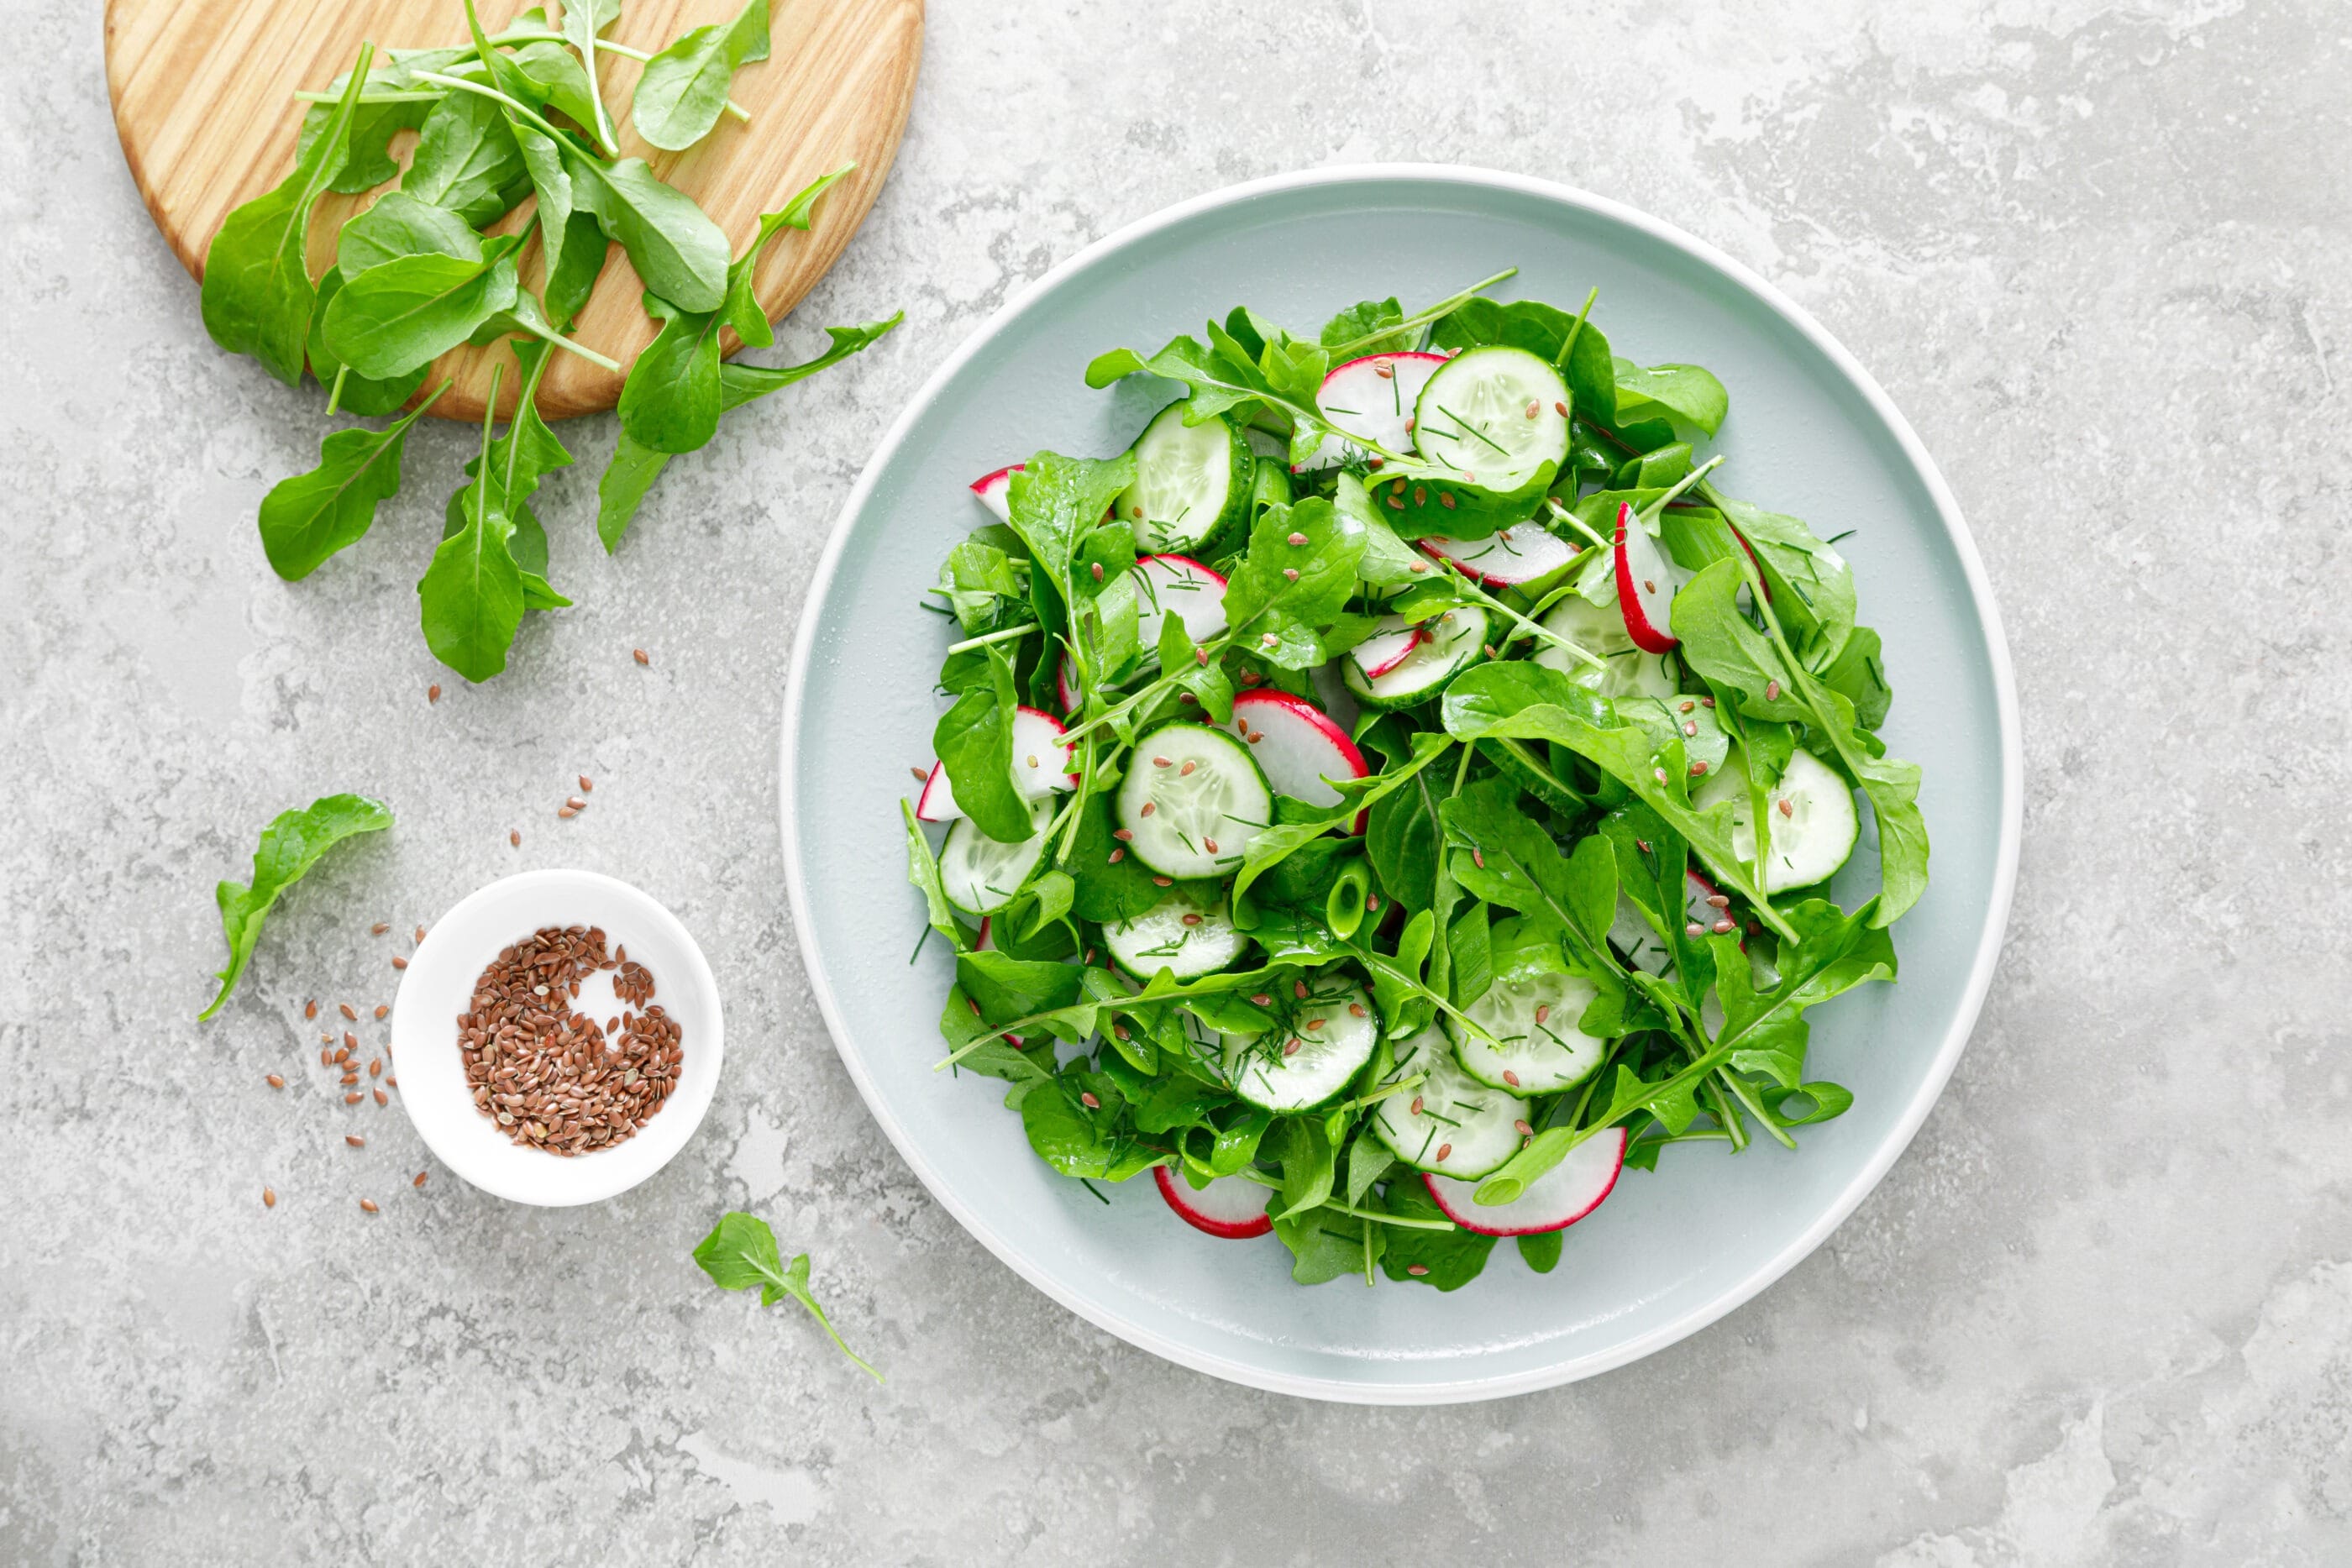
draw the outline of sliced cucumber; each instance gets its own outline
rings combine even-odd
[[[1227,1036],[1227,1069],[1237,1096],[1278,1114],[1310,1109],[1339,1094],[1371,1055],[1380,1035],[1380,1021],[1362,988],[1331,970],[1307,980],[1308,996],[1290,998],[1287,1025],[1253,1038]]]
[[[1445,1025],[1463,1069],[1478,1082],[1520,1095],[1551,1092],[1576,1085],[1598,1068],[1605,1054],[1605,1041],[1582,1032],[1577,1022],[1598,993],[1592,980],[1567,972],[1557,957],[1538,951],[1525,951],[1465,1012],[1501,1045],[1489,1044],[1449,1017]]]
[[[1462,1070],[1442,1031],[1433,1024],[1400,1046],[1393,1082],[1417,1072],[1427,1075],[1417,1088],[1387,1097],[1374,1105],[1372,1121],[1376,1136],[1402,1161],[1414,1168],[1471,1180],[1490,1174],[1507,1161],[1520,1148],[1528,1116],[1525,1101],[1476,1081]]]
[[[1858,815],[1852,791],[1842,778],[1807,751],[1795,751],[1786,770],[1766,795],[1771,808],[1764,889],[1769,894],[1825,882],[1850,859],[1858,839]],[[1694,807],[1703,811],[1728,800],[1732,808],[1734,850],[1746,863],[1752,864],[1757,846],[1743,750],[1735,747],[1723,764],[1691,797]]]
[[[1157,873],[1181,881],[1218,877],[1240,866],[1253,836],[1271,822],[1273,797],[1265,777],[1244,743],[1206,727],[1181,722],[1164,725],[1138,740],[1115,803],[1120,835],[1136,859]]]
[[[1254,488],[1255,460],[1244,436],[1221,415],[1188,426],[1183,420],[1184,402],[1164,409],[1145,429],[1131,447],[1137,462],[1137,478],[1114,504],[1114,516],[1131,524],[1139,551],[1196,555],[1246,522]]]
[[[1242,953],[1247,940],[1233,925],[1220,887],[1195,885],[1176,887],[1155,906],[1135,918],[1104,925],[1104,944],[1115,962],[1139,978],[1149,979],[1164,968],[1179,980],[1189,980],[1229,967]]]
[[[1457,674],[1483,657],[1489,622],[1486,611],[1470,607],[1458,607],[1424,624],[1430,635],[1382,674],[1370,677],[1352,653],[1341,661],[1342,675],[1349,688],[1364,706],[1386,709],[1411,706],[1433,695]]]
[[[1616,605],[1596,606],[1579,593],[1570,593],[1541,619],[1542,627],[1603,660],[1600,669],[1549,643],[1538,643],[1532,661],[1568,674],[1573,681],[1608,697],[1652,696],[1669,701],[1678,700],[1676,682],[1666,655],[1645,653],[1633,643]]]
[[[968,817],[955,821],[940,854],[940,868],[946,894],[955,907],[973,915],[987,915],[1013,902],[1037,867],[1048,845],[1045,831],[1055,812],[1055,803],[1048,798],[1033,806],[1033,835],[1020,843],[1005,843],[984,835]]]
[[[1458,471],[1487,491],[1507,495],[1549,476],[1546,463],[1555,471],[1569,451],[1568,390],[1559,371],[1549,362],[1524,350],[1489,345],[1467,350],[1448,361],[1428,381],[1415,404],[1414,437],[1422,455]]]

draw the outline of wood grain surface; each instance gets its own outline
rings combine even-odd
[[[324,89],[352,64],[363,39],[384,48],[459,44],[468,32],[457,0],[108,0],[105,26],[108,82],[124,154],[150,212],[184,266],[200,278],[207,246],[228,211],[275,186],[291,168],[302,107],[291,94]],[[620,120],[620,153],[647,158],[656,172],[700,203],[739,251],[755,232],[759,216],[825,172],[854,161],[857,171],[827,193],[810,234],[787,231],[772,245],[756,277],[756,293],[772,319],[790,310],[839,256],[872,204],[893,160],[910,105],[920,50],[924,0],[775,0],[772,57],[738,72],[731,96],[751,112],[748,124],[726,116],[698,146],[677,154],[649,148]],[[656,333],[627,257],[614,246],[575,336],[625,365]],[[731,16],[740,0],[629,0],[606,38],[656,52],[687,28]],[[551,419],[612,408],[622,379],[572,355],[558,353],[542,382],[537,402]],[[478,420],[493,362],[506,361],[505,387],[516,386],[512,351],[504,344],[447,354],[425,384],[454,375],[457,384],[432,409],[437,416]],[[362,195],[323,195],[309,233],[313,277],[331,266],[337,229],[389,186]],[[618,116],[644,68],[621,57],[599,54],[601,89]],[[523,0],[477,2],[485,28],[496,33]],[[536,287],[541,268],[536,236],[525,249],[523,279]],[[416,134],[401,131],[390,148],[405,169]],[[532,207],[529,198],[497,228],[517,228]]]

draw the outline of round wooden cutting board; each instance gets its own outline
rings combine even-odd
[[[230,210],[274,187],[291,170],[301,109],[293,92],[323,89],[352,65],[363,39],[383,49],[460,44],[468,37],[461,0],[108,0],[105,28],[108,82],[125,156],[148,208],[187,269],[200,278],[210,239]],[[837,259],[869,208],[892,162],[909,110],[920,49],[924,0],[773,0],[771,57],[739,70],[730,93],[751,113],[748,124],[727,116],[698,146],[677,154],[647,147],[621,116],[643,67],[631,59],[599,54],[601,89],[619,122],[620,154],[647,158],[656,173],[698,201],[740,252],[767,212],[823,173],[854,161],[857,170],[824,196],[811,233],[783,232],[768,249],[754,287],[772,320],[792,308]],[[626,364],[656,335],[631,266],[616,245],[575,332],[581,341]],[[604,37],[652,53],[693,26],[731,17],[741,0],[630,0]],[[542,380],[537,403],[552,419],[614,406],[622,378],[560,351]],[[435,415],[479,420],[494,361],[506,361],[505,388],[517,385],[511,349],[503,344],[447,354],[426,384],[454,375],[457,384],[433,406]],[[313,277],[331,265],[339,226],[383,192],[320,197],[308,238]],[[477,0],[485,30],[498,32],[526,0]],[[524,280],[535,286],[541,275],[536,237],[524,251]],[[401,131],[390,147],[404,169],[416,135]],[[530,212],[530,198],[497,227],[516,228]]]

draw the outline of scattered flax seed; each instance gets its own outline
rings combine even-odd
[[[1717,706],[1717,701],[1711,695],[1699,698],[1701,706],[1713,710]]]
[[[1126,851],[1122,848],[1118,848],[1110,852],[1107,860],[1107,863],[1113,864],[1118,863],[1124,857]]]
[[[1662,785],[1667,782],[1667,776],[1664,768],[1654,768],[1654,779],[1655,782]]]
[[[1652,852],[1650,843],[1646,841],[1637,839],[1635,842],[1640,852],[1646,855]]]
[[[361,1102],[362,1096],[358,1091],[351,1091],[344,1095],[344,1103],[347,1106],[355,1104]]]
[[[405,970],[408,967],[408,961],[405,957],[395,956],[391,960],[392,967],[396,970]]]
[[[1131,842],[1134,835],[1131,830],[1121,828],[1114,830],[1111,836],[1116,840],[1123,843]]]
[[[1419,1263],[1408,1264],[1407,1270],[1408,1274],[1417,1278],[1427,1275],[1429,1270],[1426,1266]]]
[[[1376,914],[1380,912],[1382,906],[1379,894],[1368,893],[1366,899],[1366,906],[1369,911]]]
[[[1780,692],[1780,683],[1776,679],[1768,681],[1765,695],[1768,702],[1777,700]]]
[[[342,1046],[348,1051],[355,1051],[360,1047],[355,1034],[350,1031],[345,1031],[342,1036]]]
[[[363,1197],[359,1200],[360,1206],[363,1211],[369,1214],[376,1214],[380,1212],[378,1206],[373,1200]]]
[[[1457,505],[1453,492],[1441,491],[1439,497],[1440,506],[1447,509],[1454,509]]]
[[[1103,581],[1105,574],[1103,565],[1099,562],[1095,562],[1090,565],[1091,574],[1095,581]]]
[[[390,928],[389,924],[384,922],[378,922],[372,925],[370,933],[373,936],[381,936],[388,932]]]
[[[519,848],[521,841],[521,836],[519,830],[510,830],[509,836],[510,847]]]
[[[1375,362],[1373,369],[1374,374],[1381,379],[1391,379],[1395,373],[1392,361],[1382,360]]]
[[[1538,1005],[1535,1014],[1535,1022],[1539,1026],[1547,1022],[1550,1010],[1550,1004],[1546,1003]]]
[[[1566,403],[1562,402],[1555,402],[1554,408],[1557,414],[1564,418],[1568,417],[1570,412]]]
[[[1401,493],[1391,492],[1387,497],[1387,504],[1393,509],[1403,510],[1406,504]]]
[[[1780,814],[1785,818],[1791,818],[1793,814],[1793,808],[1790,799],[1783,797],[1777,803],[1777,807]]]
[[[356,1021],[358,1016],[356,1010],[350,1003],[339,1004],[339,1009],[346,1020]]]
[[[1089,1110],[1099,1110],[1100,1103],[1097,1097],[1090,1092],[1082,1092],[1080,1098],[1083,1105]]]
[[[1286,543],[1295,548],[1303,547],[1308,543],[1308,537],[1303,532],[1294,530],[1287,538]]]
[[[1188,776],[1194,771],[1197,767],[1197,762],[1192,760],[1186,760],[1179,769],[1179,777]]]
[[[1438,1162],[1442,1163],[1451,1155],[1451,1142],[1441,1145],[1436,1152],[1435,1157]]]
[[[1296,1054],[1304,1043],[1300,1039],[1293,1038],[1285,1043],[1283,1053],[1286,1058]]]
[[[1514,1122],[1514,1130],[1520,1135],[1524,1137],[1532,1136],[1533,1129],[1530,1124],[1525,1119],[1518,1119]]]
[[[1692,922],[1686,925],[1685,930],[1686,936],[1696,938],[1706,934],[1705,928],[1696,922]]]
[[[1242,683],[1244,686],[1254,687],[1259,685],[1264,677],[1260,672],[1252,670],[1244,672],[1241,677]]]
[[[1694,721],[1686,721],[1683,727],[1684,733],[1687,737],[1695,737],[1697,733],[1697,724]]]
[[[1138,814],[1139,818],[1148,818],[1153,814],[1156,809],[1156,802],[1147,801],[1140,807]]]
[[[333,1052],[330,1060],[333,1064],[341,1065],[349,1061],[351,1053],[351,1047],[347,1046],[339,1049]]]
[[[1310,1032],[1321,1030],[1328,1020],[1319,1018],[1307,1020],[1303,1027]]]
[[[322,1049],[320,1053],[321,1065],[331,1065],[331,1051]]]
[[[1705,901],[1706,904],[1719,911],[1728,909],[1730,903],[1729,896],[1722,894],[1708,896]]]
[[[365,1146],[365,1138],[356,1134],[346,1134],[344,1140],[349,1146],[355,1148],[361,1148]]]
[[[646,651],[641,648],[632,650],[632,656],[636,663],[642,666],[649,665],[651,660]]]
[[[318,1012],[318,1004],[315,999],[308,1002],[304,1011],[306,1020],[315,1019]]]
[[[384,1081],[385,1088],[396,1090],[398,1086],[396,1076],[387,1076]]]
[[[981,1012],[980,1005],[976,999],[968,998],[967,1002],[971,1011],[974,1017],[980,1016]]]
[[[1154,875],[1151,879],[1156,886],[1166,887],[1172,885],[1172,879],[1159,875]]]
[[[567,805],[559,809],[555,813],[559,819],[567,820],[573,818],[578,814],[578,810]]]
[[[567,798],[566,804],[575,811],[584,810],[587,803],[583,798],[576,795]]]
[[[1163,756],[1155,756],[1152,759],[1153,766],[1163,768],[1171,766],[1171,759]]]
[[[1482,850],[1474,847],[1472,851],[1472,857],[1476,867],[1481,870],[1485,869],[1485,865]]]
[[[1685,700],[1679,705],[1677,711],[1685,714],[1692,713],[1695,704],[1690,700]]]
[[[274,1208],[277,1199],[273,1187],[266,1186],[263,1189],[262,1199],[266,1208]]]
[[[1696,778],[1705,776],[1708,771],[1708,764],[1703,759],[1690,763],[1688,771],[1691,777]]]
[[[1539,401],[1531,399],[1525,407],[1524,413],[1525,418],[1531,420],[1538,418],[1540,412],[1540,405]]]
[[[1309,989],[1307,984],[1302,979],[1294,982],[1294,993],[1297,999],[1304,1000],[1309,996]]]
[[[910,766],[909,771],[913,778],[919,783],[927,783],[929,776],[928,770],[920,768]]]
[[[437,685],[429,685],[427,695],[428,704],[437,703],[441,695],[441,687]]]
[[[1736,922],[1727,917],[1717,920],[1711,928],[1716,935],[1729,934],[1737,929]]]
[[[1655,593],[1656,590],[1654,581],[1650,580],[1643,580],[1643,586],[1645,592]]]
[[[1214,839],[1204,837],[1202,841],[1205,850],[1213,856],[1220,853],[1219,846]]]
[[[1196,664],[1204,667],[1209,664],[1209,655],[1207,650],[1203,648],[1195,648]]]
[[[285,1079],[279,1074],[272,1073],[268,1075],[266,1080],[271,1088],[282,1090],[285,1085]]]
[[[1265,993],[1258,993],[1252,996],[1249,999],[1254,1005],[1262,1008],[1269,1006],[1271,1002],[1271,997]]]
[[[1203,920],[1203,916],[1196,913],[1187,913],[1181,916],[1181,923],[1188,926],[1193,926],[1201,925]]]
[[[388,1106],[388,1096],[383,1089],[378,1088],[373,1092],[373,1098],[380,1107]]]
[[[377,1019],[381,1020],[388,1015],[390,1009],[388,1005],[379,1003],[373,1010],[373,1017]]]
[[[1422,1114],[1425,1099],[1420,1095],[1416,1095],[1412,1102],[1410,1107],[1410,1114],[1416,1116]]]
[[[1510,1087],[1515,1089],[1520,1086],[1518,1078],[1515,1071],[1508,1070],[1505,1070],[1502,1075],[1507,1084]]]
[[[370,1078],[376,1078],[382,1076],[382,1058],[371,1060],[367,1071]]]
[[[1409,568],[1410,572],[1416,575],[1424,574],[1430,570],[1429,565],[1426,561],[1416,560],[1412,563]]]
[[[1415,486],[1412,492],[1413,503],[1417,506],[1425,504],[1426,498],[1426,487],[1423,486]]]
[[[420,1188],[426,1184],[429,1172],[420,1171],[413,1180],[412,1186]]]
[[[512,1143],[570,1157],[626,1140],[660,1110],[677,1086],[682,1057],[681,1027],[653,998],[655,977],[616,945],[608,956],[602,928],[549,925],[499,952],[475,980],[468,1009],[456,1020],[459,1054],[477,1111],[506,1130]],[[598,970],[614,971],[614,991],[623,1007],[616,1031],[572,1009],[571,998],[582,980]]]
[[[1294,582],[1297,581],[1300,574],[1297,569],[1283,569],[1283,575],[1288,580]]]

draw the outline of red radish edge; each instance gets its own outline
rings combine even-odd
[[[1271,1214],[1267,1211],[1274,1189],[1260,1187],[1267,1201],[1255,1217],[1239,1220],[1223,1218],[1209,1212],[1201,1206],[1216,1185],[1197,1193],[1165,1164],[1154,1167],[1155,1181],[1167,1204],[1182,1220],[1207,1234],[1223,1239],[1243,1239],[1268,1234],[1274,1227]],[[1241,1177],[1223,1177],[1217,1180],[1241,1182]]]
[[[1014,464],[990,473],[972,482],[970,488],[977,499],[1002,520],[1009,520],[1009,477],[1012,473],[1024,470],[1025,465]]]
[[[1083,704],[1083,696],[1069,681],[1069,659],[1065,655],[1058,663],[1056,668],[1056,685],[1058,696],[1066,714],[1075,714]]]
[[[1772,596],[1760,559],[1754,548],[1736,528],[1731,528],[1732,537],[1740,544],[1755,569],[1757,581],[1761,587],[1764,598],[1769,603]]]
[[[1465,1229],[1476,1234],[1501,1237],[1539,1234],[1565,1228],[1590,1214],[1609,1196],[1622,1173],[1627,1140],[1624,1127],[1613,1127],[1571,1150],[1560,1165],[1538,1177],[1512,1204],[1478,1206],[1473,1197],[1480,1182],[1423,1173],[1423,1185],[1442,1211]]]
[[[1419,646],[1430,639],[1425,623],[1419,623],[1406,630],[1402,646],[1393,655],[1381,662],[1376,667],[1367,664],[1359,656],[1355,661],[1369,679],[1377,679],[1394,670]],[[1391,632],[1378,635],[1395,636],[1400,633]],[[1361,643],[1356,653],[1360,653]]]
[[[1023,706],[1016,708],[1016,714],[1027,715],[1049,727],[1051,736],[1056,739],[1066,732],[1066,727],[1060,719],[1040,709]],[[1066,774],[1070,788],[1075,789],[1079,782],[1080,775],[1074,771]],[[1014,761],[1017,773],[1022,756],[1016,751]],[[1064,747],[1066,761],[1068,747]]]
[[[1445,353],[1422,350],[1406,350],[1360,355],[1330,369],[1318,387],[1318,401],[1321,401],[1322,393],[1343,375],[1359,366],[1384,361],[1393,364],[1400,361],[1433,361],[1431,374],[1434,374],[1434,366],[1443,364],[1451,357]],[[1338,439],[1343,443],[1349,438],[1350,432],[1335,425],[1333,429]],[[1408,401],[1405,420],[1409,431],[1412,402]],[[1302,465],[1292,465],[1292,471],[1296,473],[1307,471]],[[1324,449],[1324,444],[1318,444],[1316,455],[1319,456]],[[1339,461],[1335,457],[1330,464],[1322,464],[1318,466],[1331,466]],[[1332,437],[1326,437],[1327,444]]]
[[[950,782],[941,762],[935,762],[919,793],[915,813],[918,820],[929,822],[952,821],[961,816],[961,810],[953,800]]]
[[[1653,623],[1639,591],[1629,553],[1629,529],[1640,534],[1653,554],[1656,548],[1641,528],[1629,503],[1621,503],[1614,540],[1614,567],[1619,602],[1629,637],[1642,650],[1657,655],[1672,651],[1679,642],[1668,632]],[[1657,596],[1663,601],[1671,599],[1671,583],[1665,593]]]
[[[1233,703],[1235,720],[1265,734],[1264,721],[1251,716],[1260,713],[1281,714],[1287,721],[1307,727],[1353,770],[1352,778],[1369,777],[1372,769],[1356,744],[1327,713],[1308,701],[1286,692],[1258,690],[1239,695]],[[1360,834],[1367,829],[1369,811],[1359,812],[1350,831]],[[1269,780],[1278,790],[1282,786],[1269,776]]]

